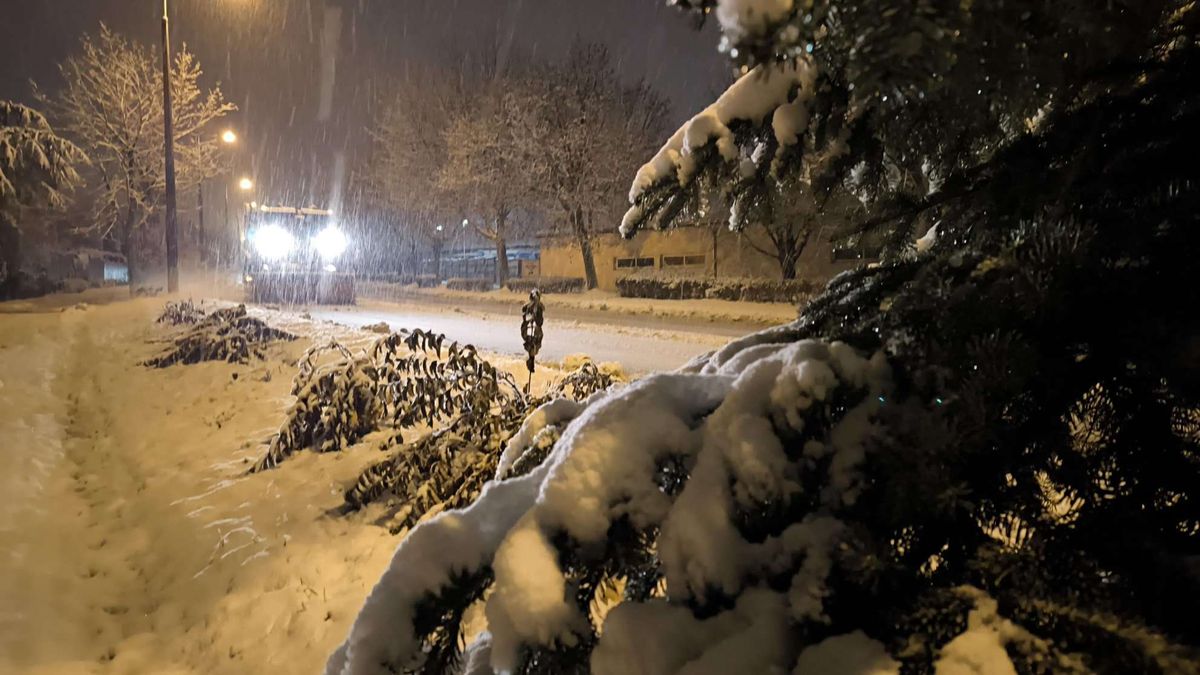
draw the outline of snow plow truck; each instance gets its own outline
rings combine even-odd
[[[342,268],[349,243],[331,211],[315,208],[299,208],[262,205],[248,210],[245,223],[244,258],[243,278],[246,302],[299,305],[308,304],[353,304],[355,300],[354,277]]]

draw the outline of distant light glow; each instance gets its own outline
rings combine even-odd
[[[246,191],[253,189],[255,183],[248,177],[244,177],[240,179],[238,186],[241,190]]]
[[[323,259],[330,260],[337,258],[346,250],[348,243],[344,234],[337,225],[330,224],[317,234],[312,241],[313,246]]]
[[[269,224],[255,231],[252,235],[253,244],[258,253],[267,259],[279,259],[288,255],[295,248],[295,239],[292,234],[282,227],[275,224]]]
[[[333,273],[337,271],[337,267],[331,264],[328,264],[323,268],[325,272]]]
[[[221,135],[221,139],[224,143],[229,144],[233,144],[237,142],[238,138],[236,133],[232,130],[226,129]]]

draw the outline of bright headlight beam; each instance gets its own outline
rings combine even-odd
[[[260,255],[267,259],[279,259],[288,255],[295,246],[295,239],[293,235],[281,226],[272,224],[263,227],[255,232],[253,236],[253,245]]]
[[[313,246],[323,259],[330,260],[338,257],[346,250],[348,243],[344,233],[335,225],[329,225],[322,230],[313,238],[312,243]]]

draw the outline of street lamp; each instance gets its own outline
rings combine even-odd
[[[243,191],[248,191],[252,190],[254,186],[254,182],[248,177],[244,177],[240,179],[238,184],[239,188]]]
[[[225,129],[220,135],[220,139],[222,143],[230,148],[228,155],[228,175],[231,179],[234,172],[235,152],[233,148],[237,143],[239,139],[237,133],[231,129]],[[232,222],[230,217],[229,198],[229,180],[225,180],[223,189],[224,197],[224,232],[228,232],[231,227]],[[218,263],[219,261],[220,248],[218,248]]]
[[[164,222],[167,264],[167,286],[168,294],[178,292],[178,230],[176,204],[176,186],[173,133],[170,55],[170,42],[168,0],[163,0],[162,27],[162,70],[164,122],[165,172],[165,207]]]

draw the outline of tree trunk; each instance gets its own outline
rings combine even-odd
[[[440,240],[435,240],[433,244],[434,268],[433,272],[436,281],[440,283],[442,279],[441,261],[443,242]]]
[[[584,223],[582,210],[576,209],[572,216],[574,228],[580,250],[583,263],[587,289],[592,290],[598,288],[598,280],[590,238],[590,233]]]
[[[590,239],[581,235],[578,240],[583,261],[586,284],[587,290],[595,290],[598,286],[598,279]]]
[[[714,278],[718,276],[718,252],[719,230],[716,226],[711,228],[712,240],[712,275]]]
[[[206,248],[205,231],[203,193],[203,182],[201,182],[197,189],[197,237],[198,261],[203,267],[208,261],[208,257]]]
[[[496,275],[496,281],[497,285],[503,288],[509,277],[509,271],[506,242],[503,237],[498,237],[496,241],[496,252],[497,256]]]
[[[128,286],[131,297],[135,294],[135,266],[133,252],[133,235],[135,215],[132,204],[127,209],[124,226],[120,231],[119,236],[119,245],[122,254],[125,258],[127,269]]]
[[[782,279],[786,281],[795,279],[797,274],[797,265],[800,251],[795,247],[785,247],[779,249],[778,258],[781,268]]]
[[[498,286],[503,287],[509,278],[509,269],[505,236],[505,226],[508,213],[502,211],[497,215],[495,228],[496,262],[496,282]]]
[[[8,217],[0,212],[0,267],[4,267],[4,275],[0,275],[0,292],[0,299],[9,292],[16,292],[17,275],[21,265],[21,234],[15,223],[11,222]]]

